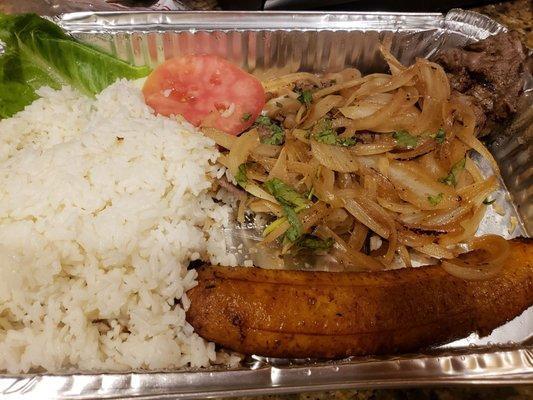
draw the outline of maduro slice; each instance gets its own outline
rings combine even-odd
[[[198,285],[187,293],[192,303],[187,315],[188,321],[202,337],[225,347],[242,353],[276,357],[313,358],[328,358],[409,351],[463,337],[476,330],[484,335],[521,313],[533,304],[533,247],[529,239],[511,240],[508,259],[501,273],[493,279],[482,281],[465,281],[448,274],[439,265],[379,272],[355,272],[339,273],[271,270],[252,268],[204,267],[199,269]]]

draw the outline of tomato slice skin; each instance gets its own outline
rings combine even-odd
[[[238,135],[252,125],[263,108],[265,103],[265,93],[262,85],[259,80],[223,58],[213,55],[188,55],[171,58],[156,68],[147,78],[142,89],[145,101],[156,113],[167,116],[180,114],[188,121],[196,126],[212,127],[234,135]]]

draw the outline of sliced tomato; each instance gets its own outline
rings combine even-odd
[[[241,133],[253,123],[265,105],[265,93],[260,81],[254,77],[223,58],[212,55],[189,55],[169,59],[155,69],[148,77],[143,88],[143,92],[146,102],[157,113],[167,116],[180,114],[188,121],[196,126],[213,127],[234,135]]]

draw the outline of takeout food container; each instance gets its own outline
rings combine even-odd
[[[403,64],[409,64],[417,57],[430,57],[443,48],[463,45],[506,29],[483,15],[454,9],[447,14],[353,13],[301,13],[195,12],[173,13],[143,12],[120,13],[104,12],[83,12],[64,15],[56,20],[64,29],[76,37],[137,65],[155,65],[177,54],[208,53],[221,55],[262,78],[301,70],[314,72],[333,71],[353,65],[365,73],[383,70],[386,65],[379,55],[378,44],[384,40],[391,40],[392,52]],[[70,398],[119,397],[198,398],[361,387],[388,387],[479,383],[484,384],[533,384],[533,307],[519,317],[494,331],[489,337],[479,339],[476,335],[416,354],[374,358],[353,358],[331,361],[265,359],[260,357],[247,357],[240,368],[229,370],[221,367],[199,370],[89,374],[75,371],[70,374],[58,375],[44,374],[0,375],[0,395]],[[491,148],[500,166],[505,185],[495,196],[498,206],[489,207],[478,233],[496,233],[505,237],[526,236],[533,228],[531,153],[533,110],[533,78],[527,72],[525,92],[516,119],[491,139]],[[477,157],[483,171],[488,173],[489,167]]]

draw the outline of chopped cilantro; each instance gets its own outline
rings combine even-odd
[[[264,184],[265,189],[276,198],[277,201],[282,205],[284,213],[291,227],[285,232],[285,238],[292,242],[298,239],[302,233],[302,225],[297,215],[298,211],[306,207],[309,202],[309,200],[304,197],[294,189],[277,178],[266,181]]]
[[[256,124],[264,127],[270,129],[271,135],[261,139],[261,142],[265,144],[276,145],[282,145],[284,142],[285,135],[282,127],[271,121],[268,116],[260,115],[256,120]]]
[[[497,199],[488,200],[490,199],[486,198],[483,200],[483,204],[488,205],[489,205],[493,204],[496,200]]]
[[[246,173],[246,164],[242,163],[238,168],[238,171],[235,177],[235,179],[240,186],[244,188],[246,187],[248,180]]]
[[[295,210],[291,207],[287,205],[283,205],[283,210],[286,217],[291,227],[285,232],[285,238],[293,242],[299,239],[302,233],[303,227],[301,222]]]
[[[317,127],[318,131],[321,131],[332,130],[332,123],[331,119],[327,118],[321,118],[317,123]]]
[[[284,142],[284,137],[285,135],[283,129],[279,126],[273,123],[270,127],[272,134],[270,137],[267,137],[262,139],[262,143],[266,144],[275,145],[282,145]]]
[[[333,246],[334,242],[333,238],[328,238],[324,240],[317,237],[313,235],[305,234],[300,239],[297,244],[299,247],[314,250],[328,250]]]
[[[330,129],[326,129],[315,134],[314,137],[316,141],[326,144],[331,145],[335,145],[337,142],[337,135]]]
[[[281,180],[277,178],[273,178],[265,182],[264,185],[265,189],[272,195],[273,195],[280,204],[289,206],[294,207],[303,208],[308,204],[308,200],[290,186],[286,184]]]
[[[443,198],[443,193],[439,193],[438,195],[432,196],[428,196],[427,198],[431,205],[434,206],[435,206],[441,202]]]
[[[311,104],[312,100],[312,94],[310,91],[306,90],[305,90],[301,92],[297,99],[301,102],[300,103],[304,104],[307,106],[309,106]]]
[[[457,175],[465,168],[466,158],[463,158],[454,164],[451,169],[449,173],[446,177],[440,178],[439,181],[440,182],[450,186],[454,186],[454,188],[457,184]]]
[[[244,121],[248,121],[251,117],[251,114],[249,113],[244,113],[242,117],[243,122]]]
[[[393,137],[396,141],[399,146],[409,149],[411,149],[417,146],[418,144],[418,139],[417,137],[410,134],[406,131],[401,130],[393,133]]]
[[[357,142],[357,140],[353,137],[349,137],[351,138],[338,138],[337,143],[337,145],[345,147],[349,147],[354,146]]]
[[[440,144],[444,143],[446,136],[445,132],[441,127],[437,132],[436,134],[432,135],[432,136],[436,141],[436,142]]]
[[[354,137],[348,138],[339,138],[336,132],[332,128],[331,120],[327,119],[323,119],[321,123],[321,130],[314,134],[314,139],[319,142],[330,145],[334,145],[346,147],[354,146],[357,142]]]
[[[256,124],[262,125],[266,125],[268,126],[272,123],[269,117],[264,115],[259,115],[257,119],[256,120]]]

